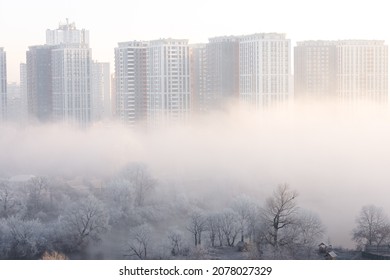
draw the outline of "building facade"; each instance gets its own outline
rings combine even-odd
[[[7,108],[7,68],[6,57],[6,53],[3,48],[0,48],[0,121],[2,121],[6,120]]]
[[[193,113],[201,113],[206,111],[209,109],[207,95],[207,59],[206,44],[193,44],[189,46],[190,53],[190,57],[191,93],[191,105]]]
[[[142,41],[133,41],[120,43],[115,50],[115,116],[124,124],[132,126],[139,124],[145,123],[147,119],[147,51],[149,43]]]
[[[26,54],[27,101],[28,107],[28,119],[33,122],[36,121],[43,122],[52,121],[53,117],[53,107],[52,84],[52,52],[53,46],[44,45],[42,46],[34,46],[30,47]]]
[[[55,30],[47,30],[46,34],[47,36],[46,41],[47,45],[52,46],[51,54],[52,88],[53,120],[68,123],[82,127],[86,127],[90,125],[92,121],[92,98],[91,94],[92,70],[92,52],[89,46],[89,32],[85,30],[77,30],[74,23],[69,23],[68,20],[66,24],[60,24],[59,28]]]
[[[384,41],[372,40],[342,40],[338,41],[309,41],[299,42],[294,50],[295,60],[294,66],[295,70],[295,96],[299,99],[321,100],[325,98],[328,99],[334,99],[348,103],[367,102],[371,102],[379,104],[386,104],[388,92],[388,48]]]
[[[29,116],[29,120],[42,122],[49,121],[55,121],[68,123],[81,127],[86,127],[90,125],[93,119],[92,112],[92,98],[91,94],[92,72],[92,65],[91,50],[88,45],[89,41],[89,32],[85,30],[77,30],[75,24],[67,22],[66,24],[60,24],[58,29],[46,31],[46,44],[44,45],[30,47],[26,54],[26,86],[27,104]]]
[[[93,122],[98,121],[111,119],[111,89],[110,64],[93,61],[92,64],[92,81],[91,85],[92,89],[92,118]]]
[[[20,92],[21,98],[22,114],[21,119],[22,123],[26,123],[28,120],[28,108],[27,81],[27,64],[25,63],[20,63]]]
[[[53,111],[53,116],[54,120],[73,124],[82,127],[86,127],[90,125],[92,121],[92,109],[91,86],[91,63],[92,61],[90,48],[86,45],[77,45],[64,44],[53,47],[52,54],[52,77]]]
[[[205,100],[206,110],[223,108],[226,103],[233,101],[237,101],[239,96],[239,63],[240,57],[239,46],[240,37],[236,36],[224,36],[218,37],[210,38],[206,48],[207,85]]]
[[[7,86],[7,120],[11,122],[18,123],[22,123],[23,113],[23,107],[21,94],[20,85],[16,83],[9,83]]]
[[[288,104],[293,95],[291,68],[291,43],[289,39],[286,39],[285,34],[271,33],[256,34],[241,36],[239,46],[239,81],[240,101],[246,104],[255,106],[257,109],[279,106],[283,104]]]
[[[147,111],[148,125],[155,127],[163,126],[169,124],[188,121],[191,109],[190,96],[190,64],[188,40],[172,39],[159,39],[161,40],[150,41],[147,54]]]
[[[337,42],[337,85],[336,94],[341,100],[348,103],[365,102],[371,102],[379,104],[387,104],[388,94],[388,48],[384,41],[370,40],[344,40]]]
[[[294,49],[294,73],[295,77],[294,84],[294,89],[295,99],[304,100],[316,99],[317,100],[330,99],[336,96],[337,81],[336,78],[336,68],[337,64],[336,55],[337,54],[336,45],[330,41],[308,41],[304,42],[298,42],[296,47]]]
[[[49,29],[46,30],[46,44],[49,45],[73,44],[89,45],[89,31],[84,29],[77,29],[75,23],[69,23],[68,18],[65,23],[60,23],[58,29],[51,30]]]

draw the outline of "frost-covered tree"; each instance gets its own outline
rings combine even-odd
[[[231,209],[229,208],[224,210],[221,214],[220,218],[221,226],[221,230],[225,239],[227,247],[228,246],[234,246],[235,244],[236,239],[239,233],[241,228],[239,223],[238,222],[238,218],[237,214]]]
[[[69,243],[70,250],[75,250],[80,249],[87,245],[91,241],[99,241],[102,234],[106,232],[109,229],[107,212],[102,203],[90,194],[88,197],[77,202],[71,204],[65,212],[60,218],[59,222],[62,227],[65,234],[65,237]]]
[[[17,214],[21,209],[21,203],[12,187],[10,186],[9,182],[5,181],[6,182],[0,182],[0,218],[7,218],[10,216]]]
[[[182,255],[183,251],[183,238],[182,233],[176,230],[174,231],[170,231],[169,235],[168,233],[168,238],[170,245],[170,251],[172,256],[175,256]]]
[[[26,207],[26,218],[31,219],[37,218],[38,213],[44,210],[45,204],[45,200],[48,196],[48,177],[38,176],[40,177],[34,177],[30,179],[26,187],[27,194]]]
[[[288,244],[290,236],[283,234],[283,230],[285,232],[289,231],[289,227],[293,225],[296,221],[296,216],[298,208],[296,202],[297,192],[291,190],[287,184],[280,184],[274,192],[272,196],[267,199],[264,209],[262,211],[263,224],[265,228],[263,230],[263,234],[265,238],[270,245],[275,248]]]
[[[242,242],[243,242],[246,235],[250,236],[252,232],[254,219],[253,219],[256,213],[256,208],[255,203],[249,196],[245,195],[241,195],[234,200],[232,208],[236,213],[237,214],[238,222],[240,229],[240,238]]]
[[[186,228],[191,233],[192,233],[194,240],[194,246],[201,245],[202,238],[202,234],[206,229],[206,218],[202,211],[198,210],[194,210],[190,215],[190,219],[189,223]]]
[[[125,178],[127,180],[134,190],[134,196],[135,194],[134,200],[136,207],[140,207],[144,206],[146,200],[150,194],[153,189],[154,189],[156,184],[156,180],[152,177],[146,166],[141,164],[131,164],[126,167],[122,173],[122,178]]]
[[[284,240],[283,248],[279,248],[279,253],[284,254],[281,258],[304,259],[311,259],[325,231],[324,227],[319,217],[311,211],[305,210],[300,209],[297,213],[295,218],[295,222],[288,227],[281,233]]]
[[[0,223],[1,224],[0,228],[2,241],[0,246],[3,258],[12,259],[36,259],[51,246],[49,245],[47,233],[43,224],[37,220],[23,220],[18,217],[10,217],[10,218],[1,220]]]
[[[356,219],[356,226],[353,230],[353,239],[357,244],[358,246],[371,245],[380,245],[390,238],[390,224],[388,216],[384,212],[382,208],[372,205],[368,205],[362,207]]]
[[[214,212],[216,213],[211,213],[207,215],[206,220],[206,229],[208,232],[210,243],[212,247],[213,247],[217,246],[222,247],[225,242],[225,238],[223,230],[223,214],[220,212]]]
[[[125,256],[130,257],[135,257],[142,260],[146,259],[149,257],[152,235],[152,228],[148,224],[145,224],[135,227],[130,230],[129,235],[128,241],[126,245],[126,249]]]
[[[318,215],[310,211],[306,210],[301,210],[298,214],[297,221],[298,241],[299,247],[301,254],[304,258],[310,259],[312,256],[312,254],[317,247],[325,232],[325,228],[321,220]]]
[[[210,213],[206,218],[206,229],[208,232],[209,237],[211,246],[214,247],[216,246],[216,242],[218,237],[219,232],[221,236],[220,241],[220,246],[222,246],[222,233],[220,223],[219,215],[214,213]]]
[[[103,199],[106,205],[109,212],[111,225],[119,225],[128,226],[130,222],[134,215],[134,209],[135,205],[134,200],[135,199],[134,190],[131,186],[128,181],[120,178],[116,178],[118,179],[113,180],[106,185],[103,192]]]

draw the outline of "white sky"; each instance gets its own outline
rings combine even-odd
[[[296,41],[316,39],[383,39],[388,43],[390,39],[390,19],[387,1],[381,0],[337,0],[316,1],[312,0],[244,0],[235,1],[209,0],[112,0],[106,1],[66,0],[0,0],[0,47],[4,47],[7,54],[8,82],[19,82],[19,64],[25,61],[25,52],[30,45],[45,44],[45,29],[57,29],[59,21],[64,22],[66,18],[75,23],[77,28],[90,30],[90,44],[95,60],[113,63],[114,49],[118,42],[132,40],[147,40],[167,37],[189,39],[190,43],[207,42],[209,37],[225,35],[235,35],[268,32],[277,32],[286,33],[295,46]]]

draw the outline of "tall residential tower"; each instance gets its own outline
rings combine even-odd
[[[46,34],[47,36],[46,41],[47,45],[53,46],[51,53],[52,77],[52,86],[53,118],[57,121],[61,121],[74,124],[81,127],[87,127],[92,121],[92,108],[91,85],[91,69],[92,59],[91,50],[89,46],[88,32],[84,30],[77,30],[74,23],[67,22],[66,24],[60,24],[59,28],[55,30],[47,30]]]
[[[148,98],[147,102],[148,104],[147,108],[148,122],[150,126],[159,126],[188,120],[191,108],[190,97],[190,65],[188,40],[174,39],[162,39],[158,40],[150,41],[148,48],[148,71],[147,83],[148,89],[147,94]]]
[[[124,124],[131,126],[146,122],[147,116],[147,54],[148,42],[138,41],[127,42],[119,43],[117,48],[115,48],[115,115]]]
[[[293,94],[291,68],[291,43],[289,39],[286,39],[285,34],[271,33],[256,34],[243,36],[240,39],[239,51],[240,59],[239,71],[240,93],[240,100],[247,104],[253,105],[257,108],[264,108],[278,106],[282,104],[288,104]]]
[[[6,53],[3,48],[0,48],[0,121],[4,120],[6,119],[7,105],[7,72],[6,57]]]
[[[193,113],[201,113],[208,110],[209,106],[207,92],[207,59],[206,44],[192,44],[189,49],[190,51],[190,73],[191,77],[190,81],[191,85],[191,107]]]
[[[42,46],[34,46],[30,47],[26,54],[27,101],[28,117],[30,121],[38,121],[43,122],[52,121],[53,116],[52,83],[52,52],[53,46],[44,45]]]
[[[93,61],[92,64],[92,80],[91,84],[92,94],[92,119],[95,123],[95,121],[108,120],[112,118],[111,109],[111,85],[110,68],[110,64],[101,62]]]
[[[190,87],[190,60],[188,40],[170,39],[160,39],[152,41],[131,41],[117,44],[119,45],[115,50],[115,84],[116,116],[124,123],[131,126],[147,123],[148,126],[155,127],[187,120],[189,116],[191,108]]]
[[[211,109],[222,108],[228,102],[237,101],[239,96],[239,45],[240,36],[223,36],[219,37],[210,38],[206,48],[207,85],[205,100],[206,108]]]
[[[295,48],[295,96],[299,99],[307,99],[314,100],[331,98],[348,103],[365,102],[371,102],[379,104],[386,104],[388,92],[388,48],[384,41],[372,40],[342,40],[338,41],[309,41],[299,42]]]

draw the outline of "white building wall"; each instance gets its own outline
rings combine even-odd
[[[240,93],[240,100],[247,104],[253,105],[257,108],[262,108],[272,106],[278,106],[289,102],[293,94],[292,86],[291,63],[291,43],[289,39],[286,39],[284,34],[268,33],[270,34],[254,34],[241,37],[239,49],[240,53],[239,59]]]
[[[367,101],[386,104],[388,97],[388,48],[384,41],[364,40],[346,40],[337,42],[337,94],[343,101],[352,102],[358,102]]]
[[[147,81],[147,48],[149,43],[144,41],[130,41],[128,42],[119,43],[117,48],[115,50],[115,89],[116,87],[115,100],[116,116],[124,124],[131,126],[142,124],[146,121],[146,117]]]
[[[327,95],[334,97],[347,104],[352,104],[364,102],[368,102],[380,104],[387,104],[388,96],[388,46],[384,44],[384,41],[376,40],[341,40],[337,41],[312,41],[298,42],[296,49],[299,53],[295,60],[298,71],[295,73],[297,81],[297,86],[299,94],[306,95],[316,98]]]
[[[89,31],[84,29],[80,30],[76,29],[75,23],[69,23],[68,21],[64,24],[59,24],[59,28],[54,30],[47,29],[46,34],[46,44],[50,45],[69,44],[89,44]]]
[[[173,123],[182,122],[188,120],[191,108],[190,99],[190,78],[189,51],[188,40],[166,39],[151,41],[148,50],[148,104],[147,108],[148,118],[148,122],[150,126],[162,126]]]
[[[7,108],[7,70],[6,57],[6,53],[3,48],[0,48],[0,121],[2,121],[6,120]]]
[[[110,68],[110,63],[101,63],[96,61],[92,63],[92,82],[91,87],[92,91],[91,95],[92,101],[92,120],[93,122],[111,118],[111,102]]]
[[[55,120],[62,121],[75,124],[82,127],[88,126],[92,122],[91,107],[91,51],[86,45],[74,45],[73,47],[68,45],[60,45],[52,50],[53,105],[53,115]]]
[[[21,105],[21,120],[23,123],[27,122],[28,118],[28,110],[27,91],[27,68],[26,63],[21,63],[20,66],[20,85]]]

